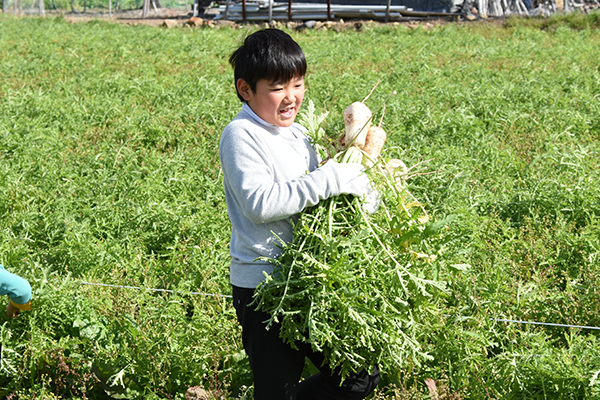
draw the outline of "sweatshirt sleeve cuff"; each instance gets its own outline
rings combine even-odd
[[[24,304],[18,304],[11,300],[10,299],[11,304],[15,307],[22,311],[26,311],[31,310],[31,301],[28,302]]]

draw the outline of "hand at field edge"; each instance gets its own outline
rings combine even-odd
[[[11,303],[9,302],[6,309],[7,315],[8,318],[11,319],[14,317],[16,317],[20,314],[20,310]]]

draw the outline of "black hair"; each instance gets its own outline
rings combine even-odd
[[[249,85],[252,92],[256,91],[257,82],[261,79],[265,79],[271,82],[288,82],[296,77],[302,77],[306,74],[307,65],[304,53],[298,44],[286,33],[277,29],[264,29],[247,36],[243,44],[230,56],[229,61],[234,70],[234,85],[240,79],[245,80]],[[236,86],[236,92],[241,101],[245,101],[238,92]]]

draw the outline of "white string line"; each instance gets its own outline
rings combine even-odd
[[[589,326],[577,325],[562,324],[554,323],[541,322],[531,321],[518,320],[504,319],[490,318],[488,319],[497,322],[507,322],[523,324],[528,324],[539,325],[550,326],[561,327],[574,328],[587,329],[596,330],[600,330],[600,327]],[[453,315],[448,314],[444,314],[444,317],[453,317]],[[469,318],[462,316],[460,317]]]
[[[600,330],[600,327],[577,325],[562,324],[519,320],[501,319],[489,318],[492,320],[498,322],[506,322],[523,324],[527,324],[549,326],[570,328],[574,328],[596,330]],[[176,293],[174,290],[153,288],[143,288],[134,286],[120,285],[106,284],[100,283],[80,282],[81,284],[86,285],[106,287],[129,289],[144,290],[159,292]],[[200,292],[189,292],[189,294],[196,295],[210,296],[219,297],[232,298],[232,295],[227,295],[210,293]],[[177,293],[183,293],[182,291]]]
[[[157,292],[177,293],[208,296],[221,297],[232,298],[232,295],[215,294],[211,293],[197,292],[177,292],[173,290],[166,289],[150,288],[145,288],[133,286],[107,284],[99,283],[83,282],[82,280],[81,284],[86,285],[106,287],[119,288],[128,289],[145,290]]]
[[[587,326],[577,325],[562,324],[552,323],[541,322],[529,321],[516,320],[502,319],[495,319],[491,319],[498,322],[508,322],[524,324],[542,325],[549,326],[561,327],[576,328],[585,329],[600,330],[600,327]]]

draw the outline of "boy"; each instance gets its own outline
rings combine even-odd
[[[8,319],[11,319],[19,315],[21,311],[26,311],[31,309],[30,301],[32,296],[31,287],[28,281],[15,274],[10,273],[0,264],[0,295],[8,295],[10,300],[6,310]]]
[[[265,29],[248,36],[241,47],[232,54],[229,61],[233,67],[236,90],[242,104],[242,109],[237,116],[224,130],[221,137],[219,153],[224,177],[224,185],[229,217],[232,224],[230,277],[237,317],[242,327],[242,339],[254,375],[254,394],[256,400],[319,399],[363,399],[374,390],[379,380],[379,373],[376,368],[372,374],[364,370],[348,377],[342,383],[340,376],[323,364],[323,354],[313,352],[308,344],[298,343],[299,350],[294,350],[279,338],[279,327],[274,325],[267,331],[264,323],[269,316],[249,305],[256,287],[272,269],[270,264],[257,258],[278,256],[281,252],[277,238],[287,242],[292,240],[294,220],[303,209],[329,197],[345,193],[361,196],[367,193],[369,181],[359,164],[339,164],[331,160],[318,169],[320,160],[304,133],[304,128],[294,122],[304,97],[304,78],[307,66],[304,54],[299,46],[288,34],[276,29]],[[321,370],[317,374],[299,383],[306,356]]]

